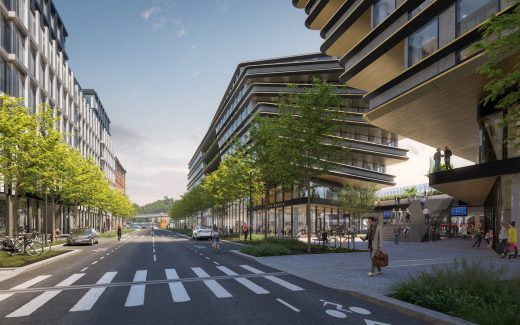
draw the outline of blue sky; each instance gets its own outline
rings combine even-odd
[[[307,29],[304,24],[306,16],[304,12],[293,7],[290,0],[53,0],[69,33],[66,46],[71,66],[82,87],[96,89],[112,121],[111,128],[117,154],[127,171],[127,192],[133,201],[143,204],[168,196],[176,198],[186,191],[188,163],[205,133],[236,67],[240,62],[274,57],[317,52],[322,42],[318,32]],[[396,184],[401,186],[428,182],[425,176],[434,149],[410,140],[400,141],[400,146],[410,150],[408,162],[388,167],[387,172],[396,176]],[[454,157],[451,161],[458,167],[470,163]]]
[[[66,46],[71,66],[82,87],[96,89],[111,119],[111,129],[117,153],[127,171],[127,192],[131,199],[141,204],[153,201],[166,195],[177,197],[185,191],[188,171],[187,164],[207,129],[237,64],[244,61],[319,51],[321,40],[317,32],[306,29],[304,25],[305,13],[293,7],[290,0],[87,0],[53,0],[69,33]]]

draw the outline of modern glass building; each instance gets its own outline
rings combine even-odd
[[[96,91],[92,89],[82,89],[69,65],[69,59],[65,46],[68,33],[52,0],[1,0],[0,5],[0,92],[11,96],[24,98],[24,104],[36,112],[44,102],[54,108],[59,119],[58,128],[64,135],[64,141],[81,152],[84,157],[92,157],[104,172],[107,179],[115,186],[115,156],[110,131],[110,121]],[[0,233],[17,226],[40,230],[42,222],[42,214],[40,202],[35,199],[27,199],[27,206],[19,211],[22,217],[17,224],[13,225],[12,213],[6,203],[5,188],[0,183]],[[60,219],[57,223],[64,232],[69,225],[67,212],[60,211]],[[82,225],[91,224],[91,220],[84,216]]]
[[[363,97],[370,105],[363,118],[373,125],[437,148],[449,147],[454,154],[474,162],[473,166],[432,173],[430,177],[430,186],[473,206],[484,205],[485,215],[484,222],[498,230],[500,222],[519,221],[520,209],[520,151],[512,145],[504,142],[507,135],[519,130],[512,128],[502,128],[498,125],[504,115],[504,111],[497,110],[491,105],[484,107],[481,102],[485,95],[482,88],[487,81],[475,72],[477,68],[488,61],[486,54],[474,51],[470,45],[482,38],[479,29],[492,14],[502,15],[512,10],[511,1],[501,0],[428,0],[423,1],[381,0],[331,1],[323,0],[293,0],[293,5],[306,11],[309,16],[305,22],[307,28],[319,30],[324,41],[321,47],[323,53],[340,57],[339,63],[343,70],[339,79],[341,83],[366,91]],[[502,60],[501,67],[510,72],[519,49],[515,53],[511,53]]]
[[[398,138],[396,134],[371,125],[361,118],[368,109],[366,102],[362,100],[364,92],[342,85],[338,81],[343,70],[339,65],[337,58],[319,54],[309,54],[288,57],[247,62],[238,65],[207,132],[189,163],[188,190],[200,183],[204,176],[216,170],[223,157],[233,149],[231,145],[232,138],[246,144],[249,140],[248,133],[254,114],[276,114],[277,110],[275,100],[277,96],[303,90],[310,86],[314,77],[326,80],[334,85],[334,90],[344,98],[350,100],[350,106],[344,110],[344,126],[335,133],[341,139],[343,146],[351,148],[351,153],[342,161],[337,163],[334,169],[314,181],[315,188],[310,194],[295,188],[283,191],[281,186],[270,190],[269,201],[253,207],[253,229],[280,233],[283,229],[287,233],[295,233],[305,227],[305,204],[307,196],[311,195],[313,228],[318,230],[327,229],[332,225],[344,224],[348,223],[348,211],[339,208],[336,201],[339,190],[345,184],[375,184],[377,188],[381,188],[394,185],[394,176],[387,174],[386,169],[388,165],[405,161],[407,151],[398,147]],[[247,204],[238,202],[229,207],[228,218],[223,225],[235,229],[246,214]],[[196,222],[202,224],[210,224],[213,220],[201,220],[210,217],[206,216]],[[265,225],[264,214],[268,208],[268,221]],[[288,82],[297,85],[296,89],[288,87]]]

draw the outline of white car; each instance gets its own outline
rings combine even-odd
[[[206,226],[196,226],[193,230],[192,235],[192,239],[210,239],[211,237],[211,228],[210,228]]]

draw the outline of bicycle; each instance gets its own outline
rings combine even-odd
[[[214,254],[219,254],[220,250],[220,246],[219,242],[218,237],[217,237],[213,238],[213,240],[212,249]]]
[[[44,241],[40,236],[41,234],[37,232],[34,232],[32,241],[40,243],[43,247],[43,254],[46,254],[50,252],[52,248],[52,242],[51,240],[47,240],[47,238],[46,236]],[[47,246],[47,250],[46,248]]]
[[[34,241],[30,238],[27,237],[30,235],[20,235],[13,238],[8,238],[8,246],[12,246],[12,251],[8,254],[11,256],[17,255],[17,254],[21,253],[33,256],[41,255],[43,252],[43,246],[40,242]]]

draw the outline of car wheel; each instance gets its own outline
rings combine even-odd
[[[93,238],[91,238],[90,243],[91,246],[93,246],[94,242]]]
[[[197,234],[196,236],[195,234],[195,240],[198,240],[199,239]]]

